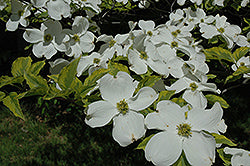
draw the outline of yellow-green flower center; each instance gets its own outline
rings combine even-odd
[[[110,42],[109,40],[109,47],[115,46],[113,45],[117,42],[115,40],[111,40]]]
[[[153,35],[152,31],[148,31],[147,33],[150,37],[151,36]]]
[[[178,47],[178,43],[174,41],[171,43],[171,47],[173,47],[171,48]]]
[[[98,62],[102,61],[98,58],[94,58],[93,63],[98,64],[100,63]]]
[[[175,37],[177,37],[177,36],[181,31],[179,29],[170,33]]]
[[[190,86],[192,91],[195,91],[198,87],[195,83],[191,83]]]
[[[75,35],[71,38],[76,42],[79,42],[80,41],[80,37],[76,34],[73,34]]]
[[[224,28],[221,28],[217,30],[221,33],[224,33],[225,32]]]
[[[44,37],[44,41],[46,42],[50,42],[53,38],[51,34],[46,34]]]
[[[178,133],[178,135],[182,136],[187,137],[191,136],[192,132],[191,131],[191,126],[189,124],[183,123],[184,124],[177,125]]]
[[[141,51],[139,56],[140,56],[141,59],[147,60],[148,56],[146,53],[146,52]]]
[[[129,108],[127,102],[126,103],[125,99],[121,100],[121,101],[117,103],[117,108],[119,111],[120,112],[124,115],[128,112]]]
[[[242,62],[241,61],[240,66],[245,66],[245,64],[246,63]]]

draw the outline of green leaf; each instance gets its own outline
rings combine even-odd
[[[170,100],[171,97],[175,94],[175,90],[171,91],[161,91],[159,95],[157,102],[158,100],[158,102],[162,100]]]
[[[245,23],[248,23],[246,24],[250,25],[250,18],[243,18]]]
[[[233,74],[233,76],[237,76],[243,74],[250,73],[250,68],[249,68],[245,66],[239,66],[239,67]]]
[[[89,86],[95,84],[97,80],[98,80],[110,71],[107,69],[102,69],[104,68],[94,71],[90,76],[89,76],[85,79],[84,84],[85,86]]]
[[[211,42],[211,44],[215,44],[219,42],[218,36],[215,36],[210,39],[208,41],[209,45]]]
[[[179,158],[173,165],[174,166],[191,166],[188,162],[185,156],[184,152],[182,152],[181,156]]]
[[[58,79],[58,83],[60,87],[61,88],[65,90],[68,89],[72,88],[71,86],[74,81],[74,80],[76,77],[78,63],[80,59],[80,57],[76,59],[68,65],[63,68],[60,73]]]
[[[24,79],[22,76],[18,77],[13,77],[5,76],[1,76],[0,79],[0,88],[4,86],[9,85],[16,83],[21,83],[25,80]]]
[[[121,60],[128,61],[128,58],[123,56],[118,56],[113,59],[112,60],[112,61],[117,62]]]
[[[234,143],[229,139],[227,138],[223,135],[218,134],[214,133],[211,133],[211,134],[215,139],[217,144],[225,144],[229,146],[236,146],[238,145]]]
[[[42,87],[36,87],[34,88],[33,88],[25,92],[18,95],[19,100],[20,99],[24,97],[37,96],[37,95],[41,96],[47,94],[48,88]]]
[[[216,75],[212,74],[208,74],[207,77],[207,79],[213,79],[217,77]]]
[[[57,83],[58,81],[59,74],[55,75],[48,75],[49,78],[53,80]]]
[[[27,83],[31,89],[34,88],[42,87],[43,88],[48,89],[47,81],[40,76],[37,76],[30,73],[31,74],[29,74],[25,72],[24,75],[24,77]]]
[[[3,100],[3,104],[10,109],[11,113],[12,111],[14,115],[21,118],[21,119],[25,120],[24,116],[21,109],[18,98],[16,97],[18,96],[16,92],[12,92],[8,95],[10,96],[5,97]]]
[[[143,139],[143,141],[138,145],[136,149],[140,149],[145,150],[146,145],[148,142],[155,134],[153,134]]]
[[[154,108],[156,108],[156,106],[159,101],[166,100],[170,100],[171,97],[175,94],[175,90],[171,91],[161,91],[159,94],[159,96],[157,100],[154,104]]]
[[[157,82],[162,78],[159,76],[144,76],[146,77],[142,79],[139,83],[137,87],[136,92],[143,87],[149,86],[147,87],[153,87],[156,83]]]
[[[26,71],[30,68],[32,60],[30,57],[20,57],[18,58],[14,61],[12,65],[11,72],[14,77],[23,76],[25,71]]]
[[[119,71],[123,71],[128,73],[129,75],[130,73],[128,69],[127,66],[123,65],[124,64],[116,63],[111,61],[110,60],[108,64],[109,74],[110,74],[114,76],[115,77]]]
[[[209,94],[205,96],[207,99],[209,103],[214,104],[215,102],[219,102],[221,106],[221,107],[226,108],[230,107],[229,106],[229,105],[223,98],[212,94]]]
[[[56,88],[54,84],[52,85],[50,85],[49,90],[48,89],[47,94],[42,98],[45,100],[51,100],[51,99],[59,97],[64,98],[66,99],[73,91],[70,89],[60,91],[60,90]]]
[[[207,59],[209,59],[222,60],[222,59],[230,62],[234,62],[234,58],[232,56],[231,52],[227,50],[220,47],[215,47],[208,49],[204,49],[204,54],[205,54]]]
[[[0,92],[0,101],[3,101],[1,100],[5,97],[5,93],[1,91]]]
[[[155,112],[155,111],[148,107],[148,108],[145,109],[140,111],[139,112],[145,116],[146,116],[150,113]]]
[[[233,155],[227,154],[224,153],[224,148],[220,148],[222,149],[217,149],[217,153],[218,151],[219,156],[222,160],[223,161],[225,166],[230,166],[231,164],[231,156]]]
[[[225,84],[231,82],[233,82],[241,78],[242,75],[232,76],[234,75],[229,75],[226,79],[224,83]]]
[[[90,90],[94,89],[94,88],[96,85],[96,83],[95,83],[91,85],[84,85],[81,89],[80,96],[82,99],[86,97],[87,93],[89,93]]]
[[[72,84],[72,88],[76,93],[80,93],[83,86],[82,82],[76,77]]]
[[[40,61],[38,62],[37,62],[31,65],[31,67],[29,69],[28,73],[31,73],[35,75],[38,75],[40,71],[44,66],[45,65],[45,61]]]
[[[236,63],[241,57],[242,57],[246,55],[250,50],[250,48],[246,47],[241,47],[237,49],[233,52],[233,54],[232,55]]]
[[[176,102],[175,103],[182,107],[188,104],[187,103],[183,98],[174,98],[170,101]]]

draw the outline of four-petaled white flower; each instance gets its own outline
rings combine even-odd
[[[65,18],[66,18],[70,16],[70,6],[71,0],[31,0],[31,3],[36,7],[40,8],[44,7],[47,8],[48,12],[48,15],[52,18],[56,20],[61,20],[63,16]]]
[[[82,53],[86,53],[91,52],[94,48],[95,47],[94,43],[94,39],[95,37],[93,33],[89,31],[87,31],[89,27],[89,24],[88,19],[85,18],[81,16],[77,16],[74,21],[72,26],[72,30],[68,30],[68,34],[69,34],[71,38],[67,43],[69,44],[69,49],[65,52],[69,57],[74,56],[75,58],[79,57]]]
[[[103,126],[107,124],[113,119],[113,128],[112,135],[115,141],[116,141],[123,147],[128,145],[132,143],[140,138],[145,134],[146,130],[144,123],[144,116],[138,112],[148,107],[158,98],[158,94],[150,87],[145,87],[139,90],[139,92],[133,97],[132,97],[135,90],[138,82],[134,82],[131,76],[125,72],[120,72],[114,77],[108,73],[99,80],[99,87],[101,95],[104,100],[97,101],[92,103],[88,106],[87,113],[85,121],[89,126],[94,127],[99,127]]]
[[[190,79],[186,77],[182,77],[170,86],[171,87],[166,86],[166,89],[169,90],[175,90],[175,93],[178,93],[184,90],[185,90],[184,94],[183,95],[183,99],[184,99],[190,104],[194,107],[202,108],[205,109],[207,105],[207,100],[205,96],[203,95],[202,91],[210,91],[218,93],[221,91],[217,90],[216,84],[212,83],[207,83],[203,81],[201,82],[195,81]]]
[[[225,16],[221,16],[221,18],[218,13],[215,17],[215,25],[209,25],[205,23],[201,23],[199,24],[200,28],[200,32],[203,33],[202,36],[207,39],[211,39],[213,36],[220,35],[226,40],[228,44],[228,48],[232,48],[233,44],[237,39],[237,36],[241,33],[241,29],[239,26],[235,25],[231,25],[230,23],[226,22],[227,18]]]
[[[55,21],[49,20],[41,24],[41,26],[40,30],[38,29],[28,29],[24,32],[23,37],[27,42],[34,43],[32,51],[35,56],[39,58],[43,57],[43,56],[47,58],[45,59],[50,59],[52,56],[56,54],[58,50],[63,52],[67,50],[67,48],[64,41],[68,40],[68,39],[65,33],[63,32],[62,27],[59,21]]]
[[[240,66],[244,66],[248,68],[250,68],[250,56],[245,57],[245,56],[241,57],[236,63],[237,64],[233,64],[231,67],[235,72]],[[245,78],[250,78],[250,73],[247,73],[242,76]]]
[[[0,0],[0,10],[4,9],[7,5],[7,1],[5,0]]]
[[[171,165],[175,163],[178,159],[182,153],[183,150],[188,161],[191,165],[198,166],[207,166],[211,165],[215,160],[215,153],[216,143],[214,137],[204,132],[207,131],[213,133],[218,133],[218,124],[221,120],[223,113],[219,103],[215,103],[213,107],[209,110],[195,109],[188,110],[187,106],[181,107],[172,101],[164,100],[157,103],[157,112],[155,112],[148,114],[145,120],[145,123],[148,129],[157,129],[162,131],[153,136],[149,141],[146,146],[145,151],[145,156],[148,161],[152,161],[156,165]]]
[[[231,154],[232,156],[231,161],[231,165],[234,166],[249,166],[250,164],[250,152],[243,149],[233,148],[226,147],[225,146],[224,151],[227,154]]]
[[[12,0],[11,3],[11,12],[12,14],[6,24],[6,29],[9,31],[14,31],[18,28],[19,22],[22,26],[27,27],[29,23],[29,21],[25,18],[27,17],[31,14],[30,10],[30,6],[29,5],[25,5],[21,3],[22,2],[16,0]]]

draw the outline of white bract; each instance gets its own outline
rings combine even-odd
[[[193,26],[194,26],[200,23],[212,23],[214,21],[214,17],[210,15],[211,16],[206,16],[206,14],[203,9],[199,8],[196,9],[196,11],[193,11],[190,7],[186,9],[184,9],[184,10],[186,14],[186,19],[185,23],[189,24],[193,24]]]
[[[245,56],[241,57],[236,63],[237,64],[233,64],[231,67],[235,72],[240,66],[244,66],[248,68],[250,68],[250,56],[245,57]],[[243,75],[243,77],[248,78],[250,78],[250,73],[247,73]]]
[[[86,71],[91,65],[90,71],[95,69],[96,67],[96,69],[103,68],[107,68],[107,63],[105,62],[109,60],[105,58],[107,57],[104,57],[100,54],[96,52],[95,52],[91,53],[91,55],[83,56],[82,56],[78,64],[77,71],[77,75],[78,77],[81,76],[84,71]]]
[[[58,50],[63,52],[67,50],[67,48],[64,41],[68,40],[68,39],[65,33],[63,32],[62,27],[59,21],[55,21],[49,20],[41,24],[41,26],[40,30],[38,29],[28,29],[24,32],[23,37],[27,42],[34,43],[32,51],[33,53],[37,58],[46,57],[46,59],[50,59],[52,56],[56,54]]]
[[[72,0],[72,2],[77,4],[81,6],[82,7],[88,7],[93,9],[96,13],[100,13],[101,11],[100,7],[98,6],[103,2],[100,0]]]
[[[195,4],[200,5],[202,2],[202,0],[189,0],[193,3],[197,3]],[[177,3],[182,6],[183,5],[184,5],[186,0],[177,0]]]
[[[133,94],[137,86],[137,82],[134,82],[132,78],[129,74],[119,71],[115,77],[109,74],[107,74],[100,79],[98,84],[100,89],[101,95],[104,100],[97,101],[90,104],[86,112],[86,117],[85,121],[89,126],[94,127],[100,127],[108,124],[113,119],[113,128],[112,135],[115,141],[116,141],[122,146],[126,146],[132,143],[140,138],[145,134],[146,130],[144,123],[144,116],[138,112],[148,107],[158,98],[158,94],[150,87],[145,87],[139,90],[139,91],[133,98]]]
[[[170,86],[171,87],[166,86],[166,89],[169,90],[175,90],[175,93],[178,93],[184,90],[185,90],[184,94],[183,95],[183,99],[184,99],[190,104],[194,107],[205,109],[207,105],[207,100],[205,96],[203,95],[202,91],[210,91],[218,93],[220,93],[219,89],[218,91],[215,84],[213,83],[207,83],[203,81],[199,82],[196,80],[191,80],[191,79],[186,77],[182,77]]]
[[[224,6],[223,2],[225,1],[223,0],[213,0],[213,5]]]
[[[0,10],[4,9],[7,5],[7,4],[6,0],[0,0]]]
[[[159,54],[157,58],[157,54],[148,54],[147,51],[140,51],[140,52],[135,49],[130,49],[128,53],[128,60],[131,65],[130,68],[133,71],[138,74],[145,74],[148,70],[148,66],[154,71],[162,75],[168,76],[168,72],[169,74],[166,64],[161,59]],[[155,60],[156,59],[158,60]]]
[[[129,34],[117,34],[114,39],[113,36],[104,34],[97,38],[97,42],[101,41],[106,43],[104,44],[103,44],[98,52],[102,54],[105,58],[106,59],[113,59],[111,58],[115,55],[120,56],[126,56],[126,49],[125,51],[124,47],[128,41],[129,37]]]
[[[70,6],[71,0],[31,0],[32,4],[36,7],[40,8],[44,7],[47,8],[49,16],[54,19],[57,20],[61,20],[63,16],[65,18],[70,16]]]
[[[69,61],[62,58],[59,58],[54,61],[52,61],[48,62],[50,66],[50,71],[51,75],[55,75],[60,73],[60,72],[63,68],[63,67],[67,66],[70,62]]]
[[[225,147],[224,150],[225,153],[228,154],[232,155],[231,161],[231,165],[234,166],[249,166],[250,164],[250,152],[246,150],[242,149],[234,148]]]
[[[145,151],[145,156],[148,161],[152,161],[156,165],[172,165],[178,160],[183,150],[188,161],[191,165],[198,166],[210,166],[215,160],[215,153],[216,143],[214,137],[203,132],[203,130],[213,133],[219,133],[218,128],[218,124],[222,119],[223,112],[219,104],[220,103],[215,103],[213,107],[209,110],[205,110],[197,108],[190,109],[189,111],[187,106],[181,107],[172,101],[164,100],[157,103],[157,111],[152,113],[148,114],[145,120],[145,123],[148,129],[157,129],[162,131],[153,136],[149,141],[146,146]]]
[[[201,32],[203,37],[207,39],[211,39],[213,37],[217,35],[220,35],[227,41],[229,49],[230,48],[232,48],[233,44],[237,39],[237,36],[241,33],[241,29],[239,26],[235,25],[231,25],[230,23],[226,22],[227,18],[225,16],[221,16],[221,17],[217,14],[215,17],[215,25],[211,24],[201,23],[199,24],[200,28],[200,32]]]
[[[242,0],[241,2],[241,6],[244,7],[246,7],[249,2],[249,0]]]
[[[68,30],[68,35],[70,36],[70,40],[68,41],[67,42],[69,46],[69,49],[65,52],[67,56],[74,56],[75,58],[79,57],[82,53],[87,53],[91,52],[94,48],[95,47],[94,43],[94,39],[95,37],[93,33],[89,31],[87,31],[89,27],[89,23],[87,19],[81,16],[77,16],[74,21],[72,25],[72,30]]]
[[[30,6],[29,5],[25,5],[21,3],[22,2],[16,0],[12,0],[11,3],[11,13],[12,13],[9,19],[6,24],[6,29],[9,31],[14,31],[18,28],[19,22],[22,26],[27,27],[29,23],[29,22],[26,17],[27,17],[31,14],[30,10]]]

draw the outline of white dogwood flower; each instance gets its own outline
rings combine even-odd
[[[66,18],[70,16],[70,6],[71,0],[31,0],[31,2],[35,7],[42,8],[42,7],[47,8],[48,12],[48,15],[52,18],[56,20],[61,20],[63,16],[65,18]]]
[[[88,19],[85,18],[81,16],[77,16],[74,21],[72,25],[72,30],[68,30],[68,35],[72,38],[67,42],[69,45],[69,49],[65,52],[67,56],[74,56],[75,58],[79,57],[82,53],[87,53],[91,52],[94,48],[95,47],[94,43],[94,39],[95,37],[93,33],[89,31],[87,31],[89,27],[89,24]]]
[[[29,5],[25,5],[23,4],[19,1],[15,0],[11,0],[11,15],[9,19],[6,24],[6,29],[9,31],[14,31],[18,28],[19,22],[22,26],[27,27],[29,23],[29,22],[26,17],[27,17],[31,14],[30,10],[30,6]]]
[[[0,10],[4,9],[7,5],[7,1],[5,0],[0,0]]]
[[[202,2],[202,0],[189,0],[193,3],[197,3],[195,4],[200,5]],[[182,6],[183,5],[184,5],[186,0],[177,0],[177,3]]]
[[[162,131],[153,136],[148,142],[145,149],[145,156],[148,161],[152,161],[156,165],[171,165],[175,163],[178,159],[183,151],[188,161],[191,165],[204,166],[210,166],[215,160],[215,153],[216,143],[214,137],[202,131],[207,131],[213,133],[218,133],[218,129],[217,125],[221,120],[223,114],[222,109],[217,109],[219,103],[215,103],[213,107],[209,110],[198,109],[196,108],[189,111],[186,106],[182,107],[171,101],[163,100],[163,101],[158,102],[156,112],[150,113],[146,116],[145,123],[148,129],[157,129]]]
[[[106,42],[103,44],[98,52],[102,54],[106,59],[113,59],[111,58],[115,55],[120,56],[126,56],[126,52],[124,48],[126,42],[128,42],[129,38],[129,34],[117,34],[114,39],[113,36],[104,34],[97,38],[97,42],[100,41]]]
[[[241,2],[241,6],[244,7],[246,7],[249,2],[249,0],[242,0]]]
[[[50,59],[51,57],[57,53],[57,50],[63,52],[67,50],[67,48],[64,41],[68,40],[68,39],[65,33],[63,32],[62,27],[59,21],[55,21],[49,20],[41,24],[41,26],[40,30],[38,29],[28,29],[24,32],[23,37],[27,42],[34,43],[32,51],[36,57],[40,58],[44,56],[46,59]]]
[[[250,56],[245,57],[246,56],[241,57],[236,63],[237,64],[234,64],[230,67],[235,71],[241,66],[245,66],[249,68],[250,68]],[[244,74],[243,77],[246,78],[250,78],[250,73],[246,73],[248,74]]]
[[[184,94],[183,95],[183,99],[184,99],[190,104],[194,107],[205,109],[207,105],[207,100],[205,96],[203,95],[202,91],[210,91],[218,93],[221,91],[217,90],[216,84],[212,83],[207,83],[203,81],[201,82],[195,81],[190,79],[186,77],[182,77],[174,83],[169,87],[168,86],[164,87],[168,90],[175,90],[175,93],[178,93],[184,90],[185,90]]]
[[[224,3],[223,5],[224,1],[225,0],[213,0],[213,5],[224,6]]]
[[[90,66],[94,66],[92,67],[97,68],[103,67],[101,68],[107,68],[107,63],[105,62],[109,60],[107,59],[100,54],[96,52],[95,52],[91,53],[92,54],[86,56],[82,56],[78,64],[77,71],[77,75],[78,77],[82,75],[83,72],[87,70]]]
[[[201,23],[199,24],[200,28],[200,32],[202,33],[202,37],[207,38],[205,39],[210,39],[215,36],[217,35],[221,35],[227,42],[228,44],[228,48],[230,48],[232,47],[234,42],[237,40],[237,36],[241,33],[241,29],[239,26],[235,25],[231,25],[230,23],[226,22],[227,18],[225,16],[221,16],[221,18],[218,13],[215,17],[216,23],[215,21],[215,25],[209,25],[205,23]]]
[[[101,127],[108,124],[113,119],[113,128],[112,135],[115,141],[116,141],[122,146],[126,146],[132,143],[140,138],[145,134],[146,130],[144,123],[144,116],[138,112],[148,107],[158,98],[158,94],[150,87],[143,87],[133,98],[133,94],[138,83],[133,82],[133,78],[125,72],[119,71],[115,77],[109,74],[107,74],[100,79],[98,84],[100,89],[101,95],[104,100],[97,101],[89,105],[86,114],[85,123],[94,128],[95,127]]]
[[[98,6],[103,2],[100,0],[72,0],[72,2],[77,4],[81,6],[82,7],[88,7],[93,9],[96,13],[100,13],[101,11],[100,7]]]
[[[140,52],[135,49],[130,49],[128,53],[128,60],[131,65],[130,68],[133,71],[138,74],[145,74],[148,70],[148,66],[154,71],[157,73],[167,76],[168,76],[169,72],[165,62],[164,63],[160,56],[156,57],[158,55],[156,54],[148,54],[147,51],[140,51]],[[153,56],[155,57],[152,57]]]
[[[250,162],[250,152],[246,150],[242,149],[234,148],[225,147],[224,150],[225,153],[228,154],[232,155],[231,161],[231,165],[234,166],[249,166]]]

